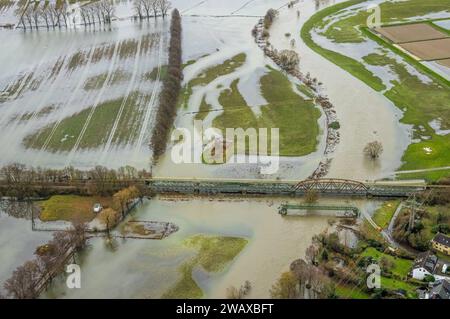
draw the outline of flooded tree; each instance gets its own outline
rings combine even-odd
[[[296,51],[290,50],[282,50],[278,55],[279,60],[279,64],[282,69],[289,72],[294,70],[298,67],[300,60],[299,56]]]
[[[308,190],[305,194],[305,202],[309,204],[313,204],[317,202],[319,197],[317,192],[314,190]]]
[[[98,220],[105,226],[107,233],[109,233],[111,229],[115,227],[119,221],[120,221],[121,217],[120,213],[115,210],[111,208],[108,208],[101,211],[98,216]]]
[[[314,265],[317,263],[317,259],[319,255],[320,251],[318,246],[314,244],[311,244],[307,249],[305,254],[306,258],[306,261]]]
[[[292,271],[288,271],[283,273],[282,273],[280,277],[275,283],[270,290],[271,298],[276,299],[298,299],[301,297],[299,287],[298,281],[296,277]]]
[[[274,9],[269,9],[266,13],[266,14],[264,18],[264,25],[265,29],[269,29],[273,23],[278,14],[278,11]]]
[[[181,87],[181,82],[183,77],[182,72],[182,55],[181,38],[182,34],[181,17],[177,9],[174,9],[172,13],[172,17],[170,30],[169,63],[167,75],[164,80],[162,89],[159,98],[160,102],[156,115],[155,127],[151,138],[150,145],[153,151],[153,157],[155,161],[164,153],[169,136],[177,111],[177,106],[179,94]]]
[[[162,17],[165,18],[167,15],[168,10],[171,8],[171,4],[170,1],[166,0],[157,0],[158,5],[161,12]]]
[[[228,287],[226,293],[226,298],[229,299],[242,299],[249,294],[249,293],[251,289],[251,284],[248,280],[246,281],[245,281],[243,285],[241,285],[239,289],[233,286]]]
[[[374,160],[375,159],[379,158],[383,151],[383,147],[380,141],[374,141],[372,142],[368,143],[365,147],[363,151],[365,155]]]
[[[143,19],[144,17],[142,2],[141,0],[135,0],[133,3],[133,7],[136,14],[139,19]]]
[[[36,292],[35,285],[36,281],[40,278],[41,274],[40,270],[36,261],[27,261],[24,265],[20,266],[13,272],[12,277],[5,282],[4,287],[6,291],[7,297],[18,299],[33,299],[38,297],[37,290]]]

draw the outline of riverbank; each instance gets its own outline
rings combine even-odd
[[[318,12],[307,21],[300,32],[303,40],[311,49],[342,68],[374,89],[383,93],[404,114],[399,118],[401,122],[412,126],[412,142],[402,156],[401,170],[408,170],[441,167],[450,162],[448,155],[444,150],[449,148],[450,136],[438,133],[430,123],[439,118],[440,130],[445,130],[448,125],[449,112],[443,105],[450,99],[449,90],[423,72],[392,52],[387,51],[386,47],[373,40],[364,32],[357,31],[359,26],[364,24],[369,14],[364,8],[373,1],[354,0],[338,4]],[[433,15],[450,16],[449,12],[445,13],[445,1],[435,0],[433,6],[416,0],[405,3],[380,3],[382,20],[388,22],[421,20]],[[337,16],[343,11],[351,13],[343,18]],[[363,47],[371,48],[371,53],[367,54]],[[387,72],[391,73],[390,77],[382,76]],[[355,48],[350,52],[351,47]]]

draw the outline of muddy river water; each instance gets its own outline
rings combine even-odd
[[[194,269],[193,277],[204,292],[205,296],[210,298],[225,297],[226,290],[230,285],[239,286],[247,279],[253,286],[249,297],[260,298],[269,297],[269,290],[274,282],[282,272],[288,270],[290,262],[304,255],[306,248],[310,245],[312,236],[326,230],[329,217],[322,216],[296,217],[281,217],[277,212],[279,206],[283,201],[279,199],[251,199],[247,200],[229,199],[218,200],[196,199],[172,201],[163,198],[145,202],[131,216],[137,220],[169,221],[179,226],[180,231],[163,240],[115,240],[112,249],[103,238],[89,240],[91,245],[78,260],[82,270],[82,289],[67,289],[63,277],[43,297],[87,298],[91,297],[104,298],[124,298],[128,297],[147,298],[158,298],[180,278],[179,267],[193,256],[193,250],[182,245],[183,241],[193,235],[202,234],[216,236],[236,236],[248,239],[248,244],[243,250],[224,271],[217,273],[207,273],[200,269]],[[351,202],[365,212],[371,213],[380,203],[355,200]],[[327,199],[323,203],[334,203],[334,199]]]

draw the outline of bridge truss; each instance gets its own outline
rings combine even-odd
[[[361,182],[351,180],[343,179],[309,179],[311,180],[306,180],[299,183],[294,186],[294,192],[300,192],[305,193],[313,191],[323,194],[333,194],[356,195],[364,195],[369,193],[369,187],[365,184]]]

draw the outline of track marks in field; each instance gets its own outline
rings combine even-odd
[[[106,79],[103,84],[101,89],[97,96],[93,106],[91,108],[87,118],[79,135],[78,136],[74,146],[70,152],[66,160],[65,166],[68,166],[71,162],[80,145],[81,141],[82,140],[91,121],[93,115],[102,98],[105,91],[108,86],[116,64],[118,56],[118,52],[121,46],[118,40],[115,45],[114,50],[113,57],[108,70],[108,74]]]
[[[78,92],[84,83],[87,77],[94,52],[96,47],[96,43],[94,43],[91,48],[89,52],[88,61],[84,68],[83,72],[75,88],[64,107],[68,107],[72,103]],[[64,118],[62,115],[55,124],[52,129],[49,135],[46,139],[42,147],[41,148],[39,156],[37,156],[34,165],[39,161],[42,155],[47,149],[48,146],[60,124]]]
[[[134,87],[140,60],[142,43],[142,35],[139,40],[135,54],[133,69],[132,76],[126,91],[125,96],[121,104],[120,108],[113,125],[101,156],[100,157],[100,162],[104,162],[109,151],[122,116],[122,114],[129,98],[129,96],[132,91]]]
[[[162,62],[163,40],[161,37],[160,40],[158,54],[158,68],[156,80],[153,89],[150,100],[147,106],[145,111],[144,120],[142,124],[138,139],[136,143],[135,148],[133,155],[133,160],[136,160],[140,150],[141,150],[145,136],[148,132],[150,119],[155,107],[155,102],[157,99],[158,95],[161,72]]]

